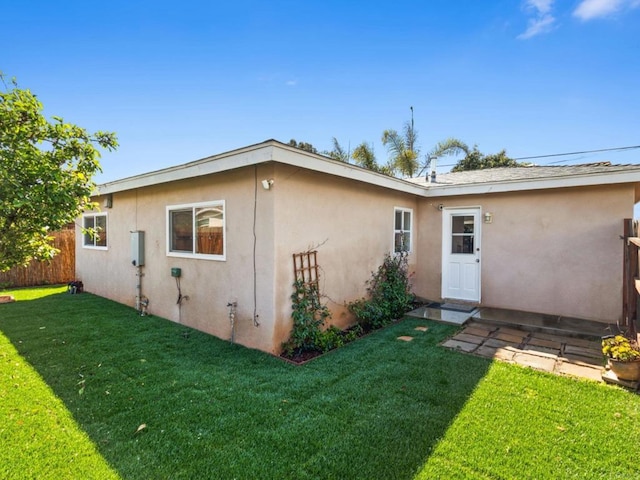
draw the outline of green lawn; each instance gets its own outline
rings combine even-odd
[[[640,478],[640,465],[636,453],[640,438],[640,397],[614,387],[550,375],[461,354],[437,346],[455,328],[410,318],[299,367],[265,354],[237,346],[157,317],[138,317],[132,309],[88,294],[68,295],[60,287],[9,291],[20,301],[0,307],[0,479],[39,478],[207,479],[212,478],[282,479],[543,478]],[[395,340],[399,335],[414,335],[412,343]],[[420,324],[430,326],[426,333],[413,330]]]

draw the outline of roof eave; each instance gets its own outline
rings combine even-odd
[[[272,161],[299,167],[318,172],[363,182],[369,184],[420,196],[426,196],[426,190],[422,187],[406,181],[374,172],[351,164],[331,159],[286,145],[274,140],[264,142],[181,165],[105,183],[97,186],[97,195],[104,195],[213,174]]]
[[[569,177],[551,177],[538,179],[518,180],[456,185],[428,184],[426,197],[474,195],[493,193],[500,193],[559,188],[563,188],[631,183],[640,183],[640,171],[618,171],[606,173],[574,175]]]

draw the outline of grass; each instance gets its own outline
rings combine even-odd
[[[296,479],[325,478],[638,478],[640,470],[633,454],[640,439],[640,397],[614,387],[541,373],[446,350],[437,344],[456,330],[450,326],[408,319],[298,367],[264,353],[243,348],[159,318],[136,316],[132,309],[88,294],[66,295],[61,288],[11,290],[18,302],[0,307],[0,478],[121,478],[126,479],[235,478]],[[414,335],[412,343],[395,340],[399,335]],[[429,325],[428,333],[414,331],[417,325]]]

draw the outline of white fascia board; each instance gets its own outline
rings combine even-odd
[[[273,141],[268,141],[263,143],[185,164],[98,185],[97,194],[102,195],[207,175],[272,161],[333,175],[416,195],[425,196],[426,192],[425,188],[406,181],[380,174],[349,164],[304,151]]]
[[[106,183],[98,186],[98,193],[101,195],[145,187],[227,171],[236,168],[262,163],[271,160],[271,148],[263,144],[242,149],[181,165]]]
[[[640,183],[640,171],[618,171],[609,173],[588,174],[551,178],[481,183],[481,184],[447,185],[429,186],[426,193],[427,197],[461,196],[466,195],[479,195],[493,193],[499,193],[574,187],[608,185],[627,183]]]

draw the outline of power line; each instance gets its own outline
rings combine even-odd
[[[563,153],[549,154],[544,155],[521,157],[512,159],[518,161],[523,160],[528,160],[546,158],[550,158],[562,156],[568,156],[585,154],[618,151],[624,151],[636,149],[640,149],[640,145],[633,146],[617,147],[610,148],[591,150],[580,151]],[[454,166],[458,163],[452,164],[439,164],[438,167],[447,167]],[[570,160],[561,160],[554,162],[549,162],[549,164],[560,163],[565,162]]]
[[[514,158],[514,160],[525,160],[543,158],[583,154],[592,153],[598,153],[612,151],[620,151],[636,149],[640,148],[640,144],[635,146],[631,146],[610,148],[582,151],[564,153],[550,154],[545,155],[533,156]]]

